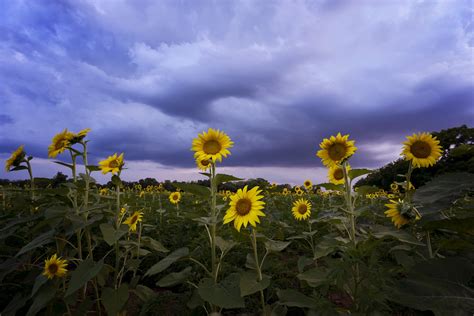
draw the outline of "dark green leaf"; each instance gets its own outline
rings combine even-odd
[[[128,285],[124,283],[117,289],[109,288],[103,288],[102,293],[101,299],[104,306],[107,312],[107,315],[112,316],[116,316],[120,312],[127,302],[129,296]]]
[[[373,170],[365,169],[353,169],[349,171],[349,178],[352,180],[363,175],[365,175],[373,172],[371,171]]]
[[[211,192],[209,188],[207,187],[196,184],[178,183],[173,183],[174,186],[186,192],[196,195],[205,197],[209,197]]]
[[[40,247],[53,241],[53,237],[55,232],[54,230],[51,230],[37,237],[32,241],[23,247],[16,255],[16,256],[20,256],[20,255],[29,251],[36,248]]]
[[[243,180],[243,179],[235,177],[231,175],[225,174],[217,174],[215,178],[216,180],[217,185],[221,184],[222,183],[233,181],[238,181]]]
[[[186,268],[179,272],[173,272],[165,276],[159,280],[156,284],[158,286],[163,287],[167,287],[174,286],[178,284],[182,283],[191,276],[192,267],[186,267]]]
[[[103,266],[103,260],[96,262],[94,262],[90,257],[79,264],[77,268],[71,274],[71,279],[67,290],[65,296],[68,296],[72,294],[82,287],[90,280],[98,274],[101,270]]]
[[[215,284],[212,278],[206,278],[202,279],[200,283],[198,288],[198,292],[202,299],[210,303],[218,306],[224,308],[241,308],[245,307],[244,299],[240,297],[239,280],[239,274],[231,274],[219,284]]]
[[[117,240],[118,240],[127,233],[127,231],[122,229],[116,230],[111,224],[107,223],[103,223],[100,225],[100,229],[102,233],[104,240],[110,246],[114,245]]]
[[[169,266],[178,260],[189,255],[189,248],[185,247],[176,250],[166,257],[151,267],[145,274],[145,276],[151,276],[161,272],[168,268]]]
[[[258,277],[256,272],[252,271],[246,271],[240,274],[240,293],[241,297],[247,296],[265,289],[270,285],[270,277],[263,275],[261,281],[258,281]]]
[[[288,290],[281,290],[277,291],[277,294],[279,298],[281,304],[283,304],[287,306],[291,306],[305,308],[317,308],[318,305],[316,300],[305,295],[295,290],[290,289]]]

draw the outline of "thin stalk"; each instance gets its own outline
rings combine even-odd
[[[262,276],[261,269],[258,258],[257,245],[256,234],[256,230],[252,228],[252,233],[251,237],[250,237],[253,249],[254,257],[255,262],[258,276],[258,281],[261,282],[263,278]],[[262,313],[265,313],[265,300],[263,290],[260,290],[260,295],[262,307]]]
[[[217,275],[216,244],[215,239],[216,241],[216,224],[217,220],[216,215],[216,193],[217,191],[216,178],[215,179],[216,174],[215,165],[212,161],[211,166],[211,228],[210,232],[211,238],[211,256],[212,272],[214,283],[217,283]]]
[[[355,246],[356,244],[356,240],[355,233],[356,229],[355,222],[355,217],[354,210],[352,202],[351,189],[350,181],[347,170],[347,164],[345,161],[342,166],[344,176],[345,188],[345,194],[346,204],[347,210],[350,216],[351,229],[351,233],[350,238],[352,241]]]
[[[429,256],[430,259],[434,258],[432,249],[430,233],[429,231],[426,231],[427,246],[428,250]]]

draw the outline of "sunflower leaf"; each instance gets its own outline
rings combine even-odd
[[[268,240],[264,242],[266,250],[269,252],[280,252],[282,251],[291,244],[291,241],[286,242],[284,241],[277,241],[269,239]]]
[[[176,250],[160,261],[151,267],[145,274],[145,276],[151,276],[161,272],[168,268],[169,266],[178,260],[189,255],[189,248],[185,247]]]
[[[288,290],[278,290],[277,293],[280,303],[284,305],[289,306],[305,308],[318,308],[318,302],[314,299],[307,296],[295,290],[290,289]]]
[[[182,283],[191,275],[192,267],[186,267],[186,268],[179,272],[174,272],[170,273],[159,280],[156,284],[157,286],[162,287],[170,287]]]
[[[218,306],[224,308],[241,308],[245,307],[244,299],[240,296],[239,281],[239,275],[235,273],[229,275],[226,279],[217,284],[216,284],[212,278],[204,278],[200,283],[198,289],[199,296],[204,300],[210,303]]]
[[[243,180],[242,178],[238,178],[231,175],[225,174],[217,174],[215,180],[216,178],[217,185],[221,184],[222,183],[233,181],[238,181]]]
[[[103,288],[102,293],[101,299],[104,306],[106,310],[108,315],[117,315],[125,305],[129,297],[128,285],[124,282],[118,289],[108,288]]]
[[[270,277],[263,274],[261,282],[257,278],[257,274],[252,271],[246,271],[240,274],[240,282],[239,280],[240,288],[240,293],[241,297],[247,296],[262,290],[266,289],[270,284]]]
[[[343,191],[344,189],[343,185],[338,185],[331,183],[320,183],[322,184],[318,184],[315,186],[322,187],[327,190]]]
[[[209,188],[207,187],[196,184],[177,183],[173,183],[174,186],[186,192],[196,195],[205,197],[209,197],[211,192]]]
[[[66,292],[65,297],[72,294],[78,290],[85,284],[90,280],[96,276],[101,270],[103,266],[103,260],[97,261],[99,262],[94,262],[90,257],[78,265],[76,269],[71,274],[71,279],[68,288]]]
[[[54,161],[54,163],[64,166],[70,169],[72,169],[75,167],[71,164],[65,163],[61,161]]]
[[[365,175],[373,172],[372,170],[368,169],[352,169],[351,171],[350,169],[348,174],[350,179],[352,180],[363,175]]]

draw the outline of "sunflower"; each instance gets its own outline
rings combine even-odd
[[[390,187],[392,191],[397,191],[399,187],[397,183],[393,182],[395,183],[390,184]]]
[[[7,160],[5,164],[5,168],[6,172],[9,172],[12,166],[13,167],[18,167],[23,160],[26,154],[24,151],[24,145],[21,145],[15,150]]]
[[[337,185],[342,184],[344,184],[344,174],[343,167],[339,165],[337,165],[329,168],[328,173],[328,178],[330,182]],[[347,168],[346,170],[348,173],[350,169],[351,169],[349,164],[347,164]]]
[[[230,207],[227,211],[223,219],[225,224],[234,221],[234,226],[239,232],[243,224],[245,228],[249,223],[255,228],[257,223],[260,223],[259,216],[266,216],[262,211],[266,202],[260,201],[263,197],[263,195],[258,195],[262,192],[257,185],[249,191],[247,185],[243,189],[239,189],[234,195],[230,196],[231,201],[229,203]]]
[[[49,279],[51,279],[56,276],[59,277],[63,277],[66,275],[67,271],[66,266],[67,268],[67,260],[62,259],[57,257],[57,254],[54,254],[53,256],[46,260],[45,259],[45,263],[43,275],[47,277]]]
[[[305,193],[300,189],[298,190],[296,190],[295,193],[297,196],[301,196]]]
[[[90,128],[86,128],[75,134],[73,134],[73,136],[71,139],[71,144],[75,144],[81,142],[87,135],[91,130]]]
[[[300,220],[304,220],[308,218],[311,214],[311,204],[308,200],[304,199],[299,199],[293,203],[292,212],[295,219]]]
[[[406,160],[411,161],[414,167],[428,167],[434,165],[441,156],[441,146],[439,146],[440,141],[428,133],[419,133],[407,137],[408,140],[404,143],[402,154]]]
[[[285,187],[284,189],[283,187],[282,194],[286,196],[287,195],[289,194],[289,190]]]
[[[307,179],[309,180],[305,180],[304,182],[304,186],[307,190],[311,190],[313,185],[311,180]]]
[[[386,217],[390,217],[395,226],[399,229],[404,225],[410,222],[413,219],[418,220],[422,217],[415,208],[411,205],[401,200],[396,201],[394,200],[390,200],[391,203],[384,205],[389,209],[383,213],[386,214]]]
[[[173,204],[178,204],[180,202],[181,198],[181,193],[177,191],[178,192],[174,192],[169,195],[169,201]]]
[[[48,148],[48,157],[50,158],[54,158],[59,154],[60,154],[66,150],[71,144],[71,140],[74,138],[75,134],[66,129],[56,135],[55,135],[50,146]]]
[[[141,198],[145,196],[145,191],[141,191],[139,195],[140,199]]]
[[[336,166],[342,161],[348,158],[354,154],[357,149],[354,144],[356,143],[352,140],[348,140],[349,135],[342,136],[339,132],[336,136],[332,136],[328,139],[324,139],[320,146],[321,150],[317,151],[317,156],[321,158],[324,165],[328,167]]]
[[[198,168],[199,169],[204,171],[208,170],[211,166],[211,164],[210,160],[205,157],[201,157],[201,156],[196,158],[196,164]]]
[[[143,216],[143,212],[137,211],[135,211],[132,216],[128,217],[123,223],[129,226],[129,231],[134,232],[136,231],[137,227],[137,223],[142,221]]]
[[[116,152],[114,155],[110,156],[106,159],[99,162],[99,166],[102,171],[103,174],[110,172],[113,174],[120,173],[124,165],[123,156],[125,155],[122,153],[118,156]]]
[[[231,152],[227,149],[232,147],[233,143],[227,134],[219,130],[215,130],[210,127],[206,133],[205,131],[198,135],[198,137],[193,140],[191,150],[195,152],[195,157],[201,157],[201,159],[208,159],[212,161],[222,161],[222,157],[227,157]]]

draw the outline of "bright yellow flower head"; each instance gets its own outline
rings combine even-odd
[[[5,164],[5,169],[8,173],[10,171],[11,167],[16,167],[20,165],[26,154],[24,151],[24,145],[21,145],[15,150],[7,160]]]
[[[203,157],[200,156],[195,158],[196,160],[196,164],[198,168],[199,169],[203,171],[204,171],[208,170],[211,166],[211,164],[210,160],[203,156]]]
[[[406,160],[411,161],[414,167],[429,167],[435,164],[441,156],[441,146],[439,146],[440,141],[428,133],[419,133],[407,137],[408,140],[404,143],[402,154]]]
[[[282,194],[286,196],[287,195],[289,194],[289,190],[285,187],[284,189],[283,187]]]
[[[259,216],[266,216],[262,211],[266,202],[260,201],[263,199],[263,195],[258,195],[262,192],[257,185],[249,191],[246,185],[243,189],[239,189],[234,195],[230,196],[231,200],[229,204],[230,208],[226,212],[223,223],[226,224],[234,220],[234,228],[240,231],[242,224],[245,228],[249,223],[255,228],[257,223],[260,223]]]
[[[208,159],[213,161],[217,161],[221,162],[223,157],[227,157],[231,152],[227,149],[232,147],[233,143],[227,134],[219,130],[215,130],[210,127],[206,133],[205,131],[198,135],[198,137],[193,140],[191,150],[195,152],[195,158],[200,157],[203,159]]]
[[[75,137],[74,133],[70,132],[66,129],[64,131],[55,135],[50,146],[48,148],[48,157],[50,158],[54,158],[59,154],[63,153],[71,144],[71,140]]]
[[[128,217],[123,223],[129,226],[129,231],[134,232],[137,230],[137,226],[138,222],[141,222],[143,217],[143,212],[137,211],[135,211],[132,216]]]
[[[174,192],[169,195],[169,199],[172,204],[178,204],[180,202],[181,198],[181,193],[177,191],[178,192]]]
[[[103,174],[110,172],[114,174],[120,173],[124,165],[124,160],[123,158],[124,154],[122,153],[118,156],[116,152],[114,155],[110,156],[106,159],[99,162],[99,166],[102,171]]]
[[[394,183],[391,184],[390,187],[392,191],[397,191],[399,187],[398,188],[398,184],[394,182]]]
[[[292,212],[295,219],[300,220],[304,220],[310,217],[311,213],[311,204],[308,200],[304,199],[299,199],[293,203]]]
[[[309,180],[305,180],[304,185],[307,190],[311,190],[313,185],[312,186],[312,181],[308,179]]]
[[[81,142],[87,135],[91,130],[90,128],[86,128],[75,134],[73,134],[73,136],[71,139],[71,144],[75,144]]]
[[[317,151],[317,156],[321,158],[324,165],[328,167],[336,166],[342,161],[348,158],[354,154],[357,149],[355,146],[355,142],[351,140],[348,140],[349,135],[342,136],[339,132],[336,136],[332,136],[328,139],[324,139],[320,146],[321,150]]]
[[[383,213],[391,219],[395,226],[399,229],[404,225],[409,223],[411,219],[418,220],[421,218],[418,212],[413,210],[415,209],[412,206],[406,203],[401,200],[396,201],[390,200],[391,203],[384,205],[389,209]]]
[[[66,266],[67,268],[67,260],[62,259],[57,257],[57,254],[54,254],[53,256],[46,260],[45,259],[45,263],[43,275],[44,275],[49,279],[51,279],[56,276],[57,277],[63,277],[66,275],[67,271]]]
[[[337,165],[329,168],[328,173],[328,178],[330,182],[337,185],[342,184],[344,184],[344,176],[343,167],[339,165]],[[351,169],[350,165],[346,163],[347,169],[346,171],[349,172]]]

